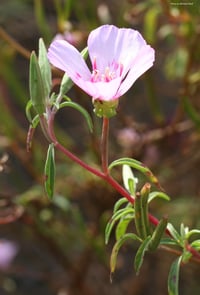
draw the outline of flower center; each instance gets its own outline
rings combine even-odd
[[[123,69],[123,65],[121,63],[117,63],[117,62],[113,60],[111,64],[105,68],[103,72],[99,72],[101,71],[97,69],[96,58],[95,58],[92,64],[92,69],[93,67],[91,78],[91,82],[109,82],[117,77],[120,77],[122,74]]]

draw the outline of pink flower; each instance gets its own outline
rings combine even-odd
[[[92,67],[92,71],[90,71],[86,63],[77,49],[67,42],[63,40],[59,40],[52,42],[48,51],[48,57],[50,62],[56,67],[66,72],[73,82],[96,100],[107,101],[115,100],[127,92],[139,76],[140,76],[152,66],[154,61],[154,51],[146,42],[138,31],[132,29],[118,28],[112,25],[104,25],[90,32],[88,39],[88,51]]]

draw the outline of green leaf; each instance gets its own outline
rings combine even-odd
[[[74,84],[73,82],[67,74],[68,73],[65,73],[62,79],[60,87],[59,96],[63,96],[65,94],[71,89]]]
[[[52,199],[52,198],[54,194],[54,190],[55,174],[55,159],[54,148],[54,144],[50,144],[47,152],[47,156],[45,166],[45,172],[44,170],[45,176],[45,189],[49,198]]]
[[[136,189],[136,185],[138,181],[138,179],[136,177],[135,178],[131,169],[128,165],[123,165],[122,168],[122,174],[124,186],[126,189],[131,195],[135,195]]]
[[[112,217],[110,221],[107,223],[105,231],[105,243],[107,244],[109,240],[111,232],[115,224],[120,218],[125,217],[125,216],[130,214],[134,214],[134,209],[132,208],[125,208],[118,210]]]
[[[47,51],[44,43],[42,38],[40,38],[39,41],[39,49],[38,62],[40,67],[41,73],[42,78],[44,85],[45,98],[47,99],[49,96],[51,89],[52,84],[51,69],[50,64],[47,57]]]
[[[168,223],[167,228],[172,236],[176,241],[179,246],[184,247],[184,242],[181,236],[176,230],[171,223]]]
[[[116,227],[115,236],[116,236],[116,240],[118,240],[123,237],[126,231],[129,224],[133,219],[135,217],[131,216],[130,217],[126,216],[128,217],[121,218]]]
[[[192,257],[192,253],[184,249],[182,256],[182,263],[184,263],[184,264],[188,263],[188,262],[191,258]]]
[[[180,229],[180,234],[183,239],[187,238],[186,237],[186,235],[189,231],[189,228],[184,226],[183,222],[182,224],[181,222]]]
[[[180,244],[176,244],[178,243],[173,239],[169,238],[162,238],[160,241],[160,245],[163,245],[176,246]]]
[[[32,100],[29,100],[26,105],[25,111],[26,115],[27,118],[30,124],[32,123],[32,122],[31,108],[33,107]]]
[[[162,192],[156,191],[155,192],[151,192],[149,195],[148,203],[149,203],[155,199],[156,198],[160,198],[164,200],[169,201],[170,199],[170,197],[166,194]]]
[[[33,119],[31,123],[32,127],[35,128],[36,128],[39,122],[40,122],[40,118],[39,115],[36,115]]]
[[[128,202],[129,201],[125,198],[120,198],[115,204],[114,206],[113,213],[116,213],[120,207],[124,204]]]
[[[142,239],[145,239],[146,237],[146,230],[144,226],[143,220],[142,205],[141,194],[139,193],[137,193],[135,197],[134,207],[135,213],[135,225],[137,233]]]
[[[200,230],[196,229],[192,229],[194,230],[190,230],[186,235],[186,239],[188,239],[193,235],[199,235],[200,234]]]
[[[124,243],[125,242],[130,239],[135,240],[141,241],[140,240],[140,238],[136,235],[132,233],[127,233],[129,234],[126,234],[120,239],[116,242],[112,250],[111,256],[110,259],[110,266],[111,274],[115,271],[117,258],[118,254],[119,251],[121,247]]]
[[[42,77],[40,69],[37,58],[35,52],[33,52],[31,53],[30,62],[29,81],[30,99],[31,97],[32,104],[35,109],[36,113],[40,115],[44,113],[45,111],[45,92]]]
[[[148,183],[146,183],[141,190],[141,193],[137,192],[135,196],[134,208],[135,210],[135,224],[138,235],[143,239],[145,239],[150,233],[149,219],[148,208],[148,197],[150,190],[150,184]]]
[[[88,47],[85,47],[81,52],[82,57],[86,60],[88,56]]]
[[[79,111],[84,117],[85,118],[90,131],[91,132],[93,132],[93,125],[92,120],[89,114],[83,107],[78,104],[74,102],[69,101],[65,101],[67,102],[64,102],[60,104],[60,108],[67,107],[71,107]]]
[[[182,255],[175,260],[171,266],[168,278],[168,291],[169,295],[177,295],[179,294],[178,290],[179,276],[180,268],[182,257]]]
[[[149,216],[148,202],[150,190],[151,189],[151,185],[148,183],[146,183],[142,188],[140,194],[141,192],[141,200],[142,216],[142,220],[143,226],[145,230],[145,237],[149,235],[150,235],[150,231]]]
[[[134,159],[128,158],[122,158],[117,160],[116,160],[112,162],[109,166],[109,170],[110,170],[114,167],[120,165],[120,166],[125,165],[127,165],[139,171],[147,177],[150,181],[151,182],[160,188],[161,188],[156,177],[153,174],[148,167],[147,167],[142,163],[141,162]]]
[[[195,248],[196,250],[200,251],[200,239],[196,240],[191,243],[191,247]]]
[[[136,254],[134,261],[134,266],[136,271],[136,275],[137,273],[138,275],[143,262],[145,253],[148,249],[151,238],[151,236],[148,236],[142,243],[139,248]]]
[[[149,250],[153,251],[156,250],[160,243],[162,237],[164,233],[167,226],[168,220],[167,218],[162,218],[159,222],[154,231],[151,237],[151,238],[149,246]]]

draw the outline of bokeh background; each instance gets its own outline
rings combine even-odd
[[[47,46],[58,33],[81,50],[86,46],[87,37],[90,31],[102,24],[107,23],[139,30],[147,41],[156,50],[156,60],[154,66],[134,84],[132,88],[121,100],[117,116],[111,120],[110,151],[110,161],[125,156],[133,157],[145,163],[156,174],[165,190],[171,197],[171,203],[155,202],[150,210],[158,217],[169,213],[169,218],[178,228],[182,222],[187,226],[200,228],[200,189],[199,185],[200,171],[200,49],[200,1],[136,0],[80,0],[0,0],[0,6],[0,248],[0,295],[79,295],[116,295],[120,294],[133,295],[167,295],[167,277],[171,263],[175,258],[174,254],[161,251],[147,255],[139,276],[134,275],[133,260],[137,245],[127,244],[120,252],[116,271],[110,284],[109,257],[114,241],[114,237],[106,247],[104,243],[104,228],[112,213],[113,205],[120,196],[101,181],[76,165],[59,153],[56,153],[57,166],[55,196],[51,203],[45,194],[43,186],[44,178],[43,174],[47,145],[39,127],[36,132],[32,149],[28,154],[26,150],[26,137],[28,125],[24,110],[29,97],[28,83],[29,67],[29,55],[32,50],[38,51],[38,39],[42,36]],[[83,119],[76,111],[65,109],[58,113],[56,123],[56,131],[63,144],[87,162],[99,164],[99,137],[102,123],[93,113],[91,99],[75,86],[68,95],[86,108],[93,118],[96,134],[89,134]],[[180,295],[200,294],[200,266],[192,263],[181,268]],[[54,79],[60,79],[63,73],[55,72]],[[120,171],[114,176],[121,182]]]

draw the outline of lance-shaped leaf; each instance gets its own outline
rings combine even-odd
[[[150,184],[148,183],[146,183],[141,190],[141,193],[137,192],[135,196],[135,201],[134,205],[135,211],[135,225],[139,236],[143,239],[145,239],[150,233],[149,219],[148,212],[148,197],[150,190]]]
[[[149,246],[149,250],[153,251],[156,250],[160,243],[162,237],[164,233],[167,226],[168,219],[164,217],[165,218],[162,218],[159,222],[159,223],[156,227],[152,235]]]
[[[148,249],[151,238],[149,235],[142,243],[139,248],[136,254],[134,261],[134,266],[136,271],[136,275],[137,273],[138,275],[143,262],[145,253]]]
[[[62,79],[60,87],[59,96],[61,96],[61,97],[69,91],[72,87],[74,83],[72,81],[67,74],[68,73],[65,73]]]
[[[179,294],[178,290],[179,276],[180,268],[182,257],[182,255],[175,260],[171,266],[168,278],[168,294],[171,295],[177,295]]]
[[[111,232],[113,228],[117,221],[123,217],[127,217],[125,216],[132,214],[133,216],[134,212],[134,209],[129,207],[121,209],[114,213],[114,214],[109,222],[107,223],[105,231],[105,243],[107,244],[109,240]]]
[[[151,182],[157,186],[161,189],[161,188],[157,179],[153,174],[148,167],[147,167],[142,163],[141,162],[134,159],[128,158],[123,158],[116,160],[112,162],[109,166],[109,170],[111,170],[113,167],[121,165],[127,165],[139,171],[147,177],[150,181]]]
[[[42,38],[40,38],[39,41],[39,50],[38,61],[40,68],[42,78],[44,87],[45,97],[47,99],[49,95],[51,90],[52,80],[51,73],[51,69],[50,64],[47,57],[47,51],[44,43]]]
[[[188,240],[192,235],[200,235],[200,230],[196,229],[193,229],[189,231],[188,232],[186,235],[186,239]]]
[[[192,247],[199,251],[200,251],[200,239],[193,241],[191,244]]]
[[[157,191],[153,191],[155,192],[151,192],[149,195],[148,202],[149,203],[155,199],[156,198],[160,198],[164,200],[169,201],[170,199],[170,197],[166,194],[163,192]]]
[[[138,236],[140,236],[143,240],[146,236],[146,231],[144,227],[143,219],[142,214],[142,204],[141,195],[138,191],[138,193],[136,193],[134,205],[135,213],[135,225]]]
[[[55,173],[55,159],[54,148],[54,144],[50,144],[47,152],[47,156],[45,166],[45,172],[44,170],[45,176],[45,189],[49,198],[52,199],[54,192]]]
[[[112,250],[111,256],[110,259],[110,266],[111,274],[115,271],[117,258],[118,254],[119,251],[121,247],[126,241],[132,239],[130,240],[134,240],[141,241],[139,237],[135,234],[131,233],[127,233],[129,234],[126,234],[120,239],[116,242]]]
[[[116,202],[114,206],[113,213],[116,213],[122,205],[126,204],[128,201],[127,199],[123,197],[124,198],[121,198]]]
[[[36,113],[40,115],[44,113],[45,111],[45,93],[43,81],[40,69],[37,58],[35,52],[31,52],[30,63],[29,82],[30,97],[32,102],[32,104],[35,109]]]
[[[138,179],[136,177],[135,178],[131,169],[128,165],[123,165],[122,168],[122,172],[123,182],[125,187],[133,197],[135,194],[136,190],[136,186],[138,182]]]
[[[33,106],[32,101],[31,99],[27,102],[25,110],[26,114],[26,116],[30,124],[32,124],[32,119],[31,110]]]
[[[184,248],[184,238],[181,237],[181,236],[174,227],[171,223],[168,223],[167,228],[173,238],[174,238],[178,245]]]
[[[121,239],[125,234],[128,227],[129,223],[133,220],[134,216],[133,214],[130,214],[126,216],[121,218],[116,227],[115,235],[116,239],[117,240]]]
[[[142,188],[140,194],[141,192],[141,199],[142,215],[142,219],[145,231],[145,237],[149,235],[150,233],[149,217],[148,200],[150,192],[151,185],[148,183],[146,183]]]

